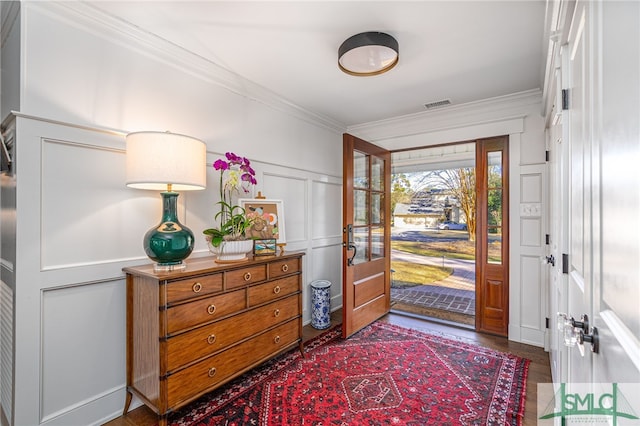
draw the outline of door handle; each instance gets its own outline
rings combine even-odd
[[[350,266],[353,266],[354,263],[353,262],[354,259],[357,254],[357,248],[355,244],[351,243],[349,243],[348,248],[348,250],[353,250],[353,255],[349,258],[347,263],[349,267]]]
[[[599,339],[597,327],[590,327],[588,315],[586,314],[582,315],[580,321],[577,321],[572,317],[564,313],[558,313],[558,330],[563,332],[564,341],[566,346],[571,347],[578,344],[581,353],[584,357],[584,342],[591,343],[591,351],[596,354],[599,353]]]
[[[582,330],[580,330],[577,339],[578,345],[583,345],[585,341],[591,343],[591,352],[598,354],[599,352],[599,337],[597,327],[591,327],[591,331],[588,335]]]
[[[348,249],[346,250],[353,250],[353,255],[347,259],[347,266],[353,266],[354,259],[357,254],[357,248],[353,240],[353,224],[348,224],[346,228],[343,229],[343,232],[347,234],[347,242],[342,245]]]

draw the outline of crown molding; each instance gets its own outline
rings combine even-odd
[[[542,94],[539,88],[507,95],[442,108],[348,127],[347,131],[360,137],[374,142],[394,138],[400,138],[449,129],[454,129],[467,126],[471,124],[477,125],[522,117],[534,113],[539,114],[541,109]]]
[[[157,35],[144,30],[122,19],[107,13],[95,6],[85,2],[28,2],[29,7],[40,10],[49,14],[53,13],[70,24],[97,36],[118,44],[128,49],[134,50],[142,55],[153,58],[211,84],[215,84],[249,100],[254,101],[314,125],[339,133],[345,130],[346,124],[308,110],[243,77],[221,66],[210,60],[185,49]]]

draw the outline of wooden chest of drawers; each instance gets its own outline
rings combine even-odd
[[[161,426],[166,425],[168,414],[278,354],[298,345],[302,351],[302,310],[301,303],[302,253],[293,253],[275,257],[256,258],[242,263],[221,265],[208,258],[190,259],[186,270],[178,272],[154,273],[152,265],[125,268],[127,287],[127,398],[124,411],[127,412],[134,394],[159,415]]]

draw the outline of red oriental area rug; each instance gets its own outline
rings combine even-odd
[[[528,360],[445,337],[378,322],[367,327],[346,340],[341,339],[339,327],[327,332],[305,345],[305,359],[296,351],[292,351],[267,363],[172,415],[169,424],[182,426],[245,425],[279,426],[290,425],[521,425],[523,418]]]

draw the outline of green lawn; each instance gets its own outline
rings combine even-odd
[[[467,241],[443,242],[433,242],[429,243],[404,241],[392,241],[390,248],[420,255],[432,257],[442,257],[458,259],[471,260],[475,260],[475,243]]]
[[[391,241],[391,248],[397,250],[428,257],[468,260],[475,260],[475,241],[469,241],[466,233],[454,231],[441,231],[446,234],[448,240],[442,241],[421,242],[407,241]],[[392,261],[392,269],[396,270],[393,277],[395,287],[403,286],[407,287],[435,282],[447,277],[452,273],[452,269],[406,262]],[[494,238],[488,248],[489,260],[499,262],[501,246],[499,238]]]
[[[451,275],[453,271],[452,268],[435,266],[399,261],[391,261],[391,268],[395,271],[392,275],[392,284],[394,288],[410,287],[427,284],[439,281]]]

